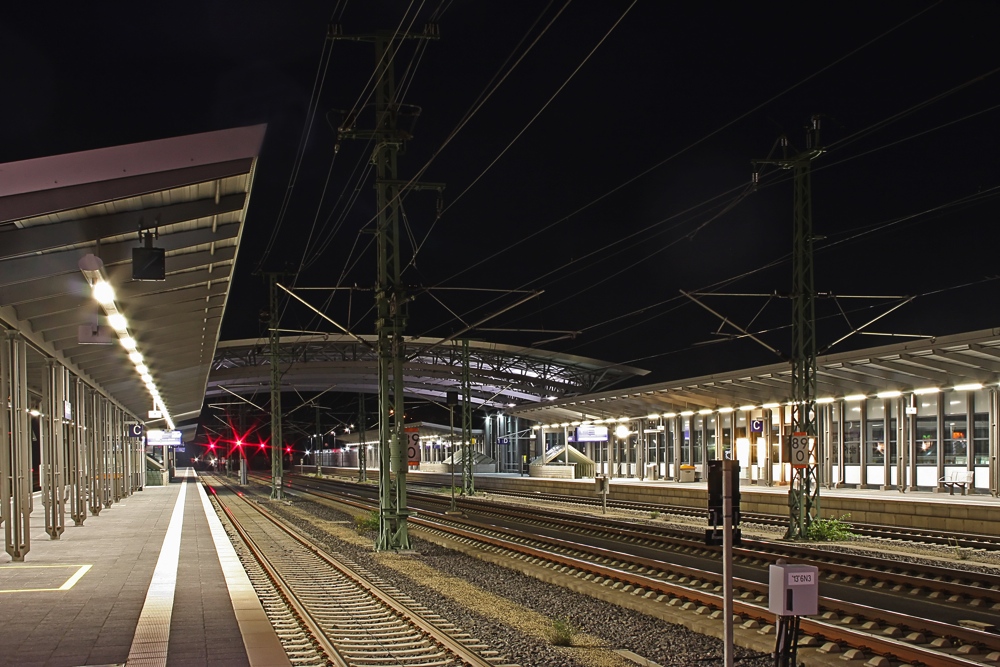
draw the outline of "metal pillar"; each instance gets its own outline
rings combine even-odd
[[[95,389],[87,389],[89,409],[86,414],[87,419],[86,440],[89,493],[89,505],[90,513],[95,516],[99,515],[103,505],[102,469],[101,464],[101,432],[102,398]]]
[[[69,489],[70,515],[77,527],[83,525],[87,515],[86,500],[86,451],[85,413],[86,389],[84,384],[79,378],[71,377],[70,386],[70,402],[71,420],[67,445],[67,462],[66,479]]]
[[[30,549],[31,456],[27,390],[26,344],[19,332],[4,331],[0,350],[0,394],[9,396],[9,408],[0,404],[0,434],[10,434],[0,447],[0,514],[4,527],[6,551],[14,562],[23,562],[25,555]]]
[[[462,339],[462,367],[461,380],[462,402],[462,469],[463,495],[471,496],[475,494],[474,473],[475,450],[473,445],[472,426],[472,410],[470,368],[470,355],[468,339]]]
[[[272,480],[270,499],[280,501],[283,497],[282,485],[283,441],[281,415],[281,377],[279,367],[279,347],[280,341],[277,290],[277,274],[269,274],[269,343],[271,374],[271,446]]]
[[[793,199],[793,245],[792,252],[793,272],[791,298],[792,304],[792,416],[793,434],[807,435],[815,445],[817,434],[816,403],[816,340],[811,191],[811,162],[823,152],[819,145],[819,121],[815,116],[807,136],[807,145],[804,151],[793,156],[787,156],[789,145],[787,139],[782,138],[781,145],[786,155],[777,160],[758,161],[757,164],[773,164],[793,171],[794,194]],[[789,492],[789,525],[785,535],[786,539],[805,538],[809,524],[819,517],[819,485],[817,460],[813,455],[807,468],[793,468]]]
[[[43,389],[42,406],[43,414],[40,418],[40,466],[41,498],[44,509],[45,530],[52,540],[58,540],[65,529],[64,444],[64,407],[67,395],[68,371],[54,360],[50,359],[46,361],[46,381]]]
[[[359,392],[359,436],[358,459],[359,473],[358,482],[367,482],[367,461],[366,426],[365,395]]]
[[[375,146],[372,158],[376,173],[376,232],[377,257],[376,302],[377,316],[376,325],[379,374],[379,528],[375,546],[379,550],[409,549],[406,490],[407,459],[405,446],[403,365],[404,361],[403,332],[405,328],[408,299],[401,278],[399,222],[400,196],[403,189],[443,189],[442,184],[403,183],[397,180],[397,155],[411,133],[397,126],[402,106],[397,102],[394,75],[394,59],[398,43],[406,39],[438,39],[437,25],[429,24],[423,33],[380,32],[373,35],[345,36],[337,25],[330,32],[331,38],[373,42],[375,47],[375,123],[372,131],[355,128],[357,117],[351,113],[338,131],[339,138],[364,139]],[[415,108],[407,108],[413,117]]]

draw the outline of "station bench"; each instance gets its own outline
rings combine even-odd
[[[961,491],[961,495],[966,495],[967,488],[972,486],[973,482],[973,471],[966,471],[954,470],[948,472],[945,477],[939,478],[939,484],[949,488],[949,494],[953,496],[955,487],[959,487]]]

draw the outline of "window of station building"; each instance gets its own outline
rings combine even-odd
[[[851,402],[844,404],[844,431],[843,435],[844,447],[844,465],[856,465],[860,464],[861,442],[861,410],[860,403]]]
[[[989,413],[988,396],[986,390],[976,390],[973,395],[974,405],[973,430],[973,465],[989,465]]]
[[[945,465],[968,465],[968,432],[967,397],[965,392],[949,392],[942,397],[944,404],[944,431],[942,439],[942,445],[943,461]]]

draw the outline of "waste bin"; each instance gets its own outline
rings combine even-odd
[[[657,480],[659,477],[658,470],[658,466],[654,463],[650,463],[645,465],[645,474],[647,479],[653,480]]]
[[[695,480],[695,470],[694,466],[683,466],[683,464],[680,468],[680,477],[679,481],[683,483],[694,482]]]

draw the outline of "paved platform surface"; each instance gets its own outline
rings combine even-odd
[[[43,508],[36,502],[31,518],[31,547],[23,563],[13,563],[6,553],[0,554],[0,665],[35,666],[127,665],[132,666],[188,665],[263,666],[289,664],[237,557],[193,472],[181,470],[182,480],[164,487],[148,487],[86,519],[83,526],[74,526],[70,518],[60,540],[50,540],[44,529]]]

